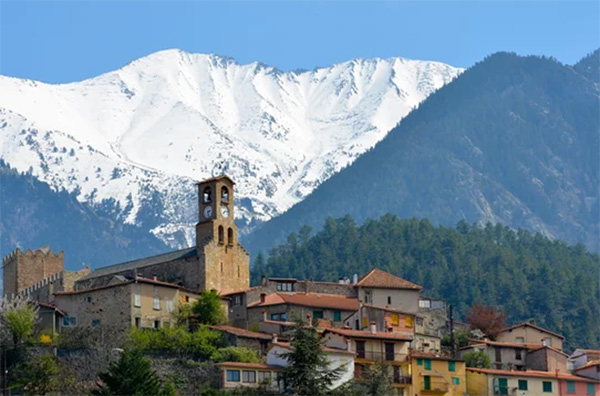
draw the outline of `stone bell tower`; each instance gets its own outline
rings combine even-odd
[[[243,290],[249,288],[249,255],[238,242],[238,231],[234,219],[234,182],[228,177],[224,175],[204,180],[198,183],[199,221],[196,227],[196,246],[203,279],[202,289],[207,290],[214,289],[223,293],[239,290]]]

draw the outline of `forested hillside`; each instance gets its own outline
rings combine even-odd
[[[463,219],[468,222],[499,223],[536,232],[572,243],[580,242],[598,252],[599,228],[599,129],[600,88],[589,76],[587,65],[592,63],[597,54],[583,60],[577,67],[564,65],[551,58],[523,57],[508,53],[497,53],[477,64],[429,97],[369,152],[317,188],[311,195],[282,215],[266,223],[247,238],[245,244],[253,252],[267,249],[304,225],[319,227],[327,217],[349,214],[358,222],[392,213],[404,218],[413,217],[429,219],[433,224],[452,225]]]
[[[29,174],[20,174],[0,160],[0,253],[2,257],[18,247],[22,249],[36,248],[49,244],[54,251],[65,250],[65,265],[71,269],[80,269],[84,263],[96,267],[147,256],[169,250],[162,242],[135,226],[122,224],[111,220],[109,215],[103,215],[102,210],[78,202],[75,195],[51,190],[48,185],[39,181]],[[108,210],[110,205],[106,204],[103,210]]]
[[[287,242],[273,249],[266,264],[262,253],[254,260],[253,279],[255,284],[261,275],[335,281],[342,276],[362,275],[376,267],[424,286],[423,294],[448,300],[463,318],[469,306],[476,302],[500,307],[507,315],[510,324],[533,318],[540,325],[567,336],[567,349],[578,347],[598,348],[600,332],[600,292],[598,278],[600,263],[598,254],[588,252],[582,244],[571,245],[522,230],[514,231],[500,224],[482,227],[459,222],[455,228],[432,225],[429,221],[412,219],[402,220],[390,213],[377,220],[368,220],[359,226],[348,216],[337,219],[328,218],[322,230],[312,236],[309,226],[288,236]]]

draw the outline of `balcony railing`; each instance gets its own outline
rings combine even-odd
[[[375,352],[371,351],[356,351],[356,358],[361,359],[377,361],[401,362],[405,362],[409,359],[407,354],[397,353]]]
[[[409,376],[395,375],[393,377],[393,383],[396,384],[404,385],[408,385],[412,384],[412,377]]]
[[[425,393],[446,393],[449,391],[449,387],[448,383],[444,382],[431,382],[428,387],[424,382],[421,387],[421,391]]]

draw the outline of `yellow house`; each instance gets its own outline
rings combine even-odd
[[[464,360],[447,357],[426,353],[417,353],[413,352],[411,355],[411,366],[413,390],[413,395],[453,395],[461,396],[467,391],[466,374],[466,366]]]

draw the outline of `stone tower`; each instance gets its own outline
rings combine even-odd
[[[200,288],[204,290],[216,290],[222,293],[239,290],[243,290],[249,288],[249,254],[238,242],[238,231],[234,219],[234,183],[228,176],[220,176],[198,182],[199,221],[196,227],[196,244],[198,257],[201,268],[201,281]]]
[[[4,295],[11,297],[32,286],[36,285],[61,272],[64,268],[64,254],[62,251],[57,254],[50,249],[48,245],[33,251],[28,249],[27,251],[23,252],[18,248],[8,255],[3,260],[3,291]]]

